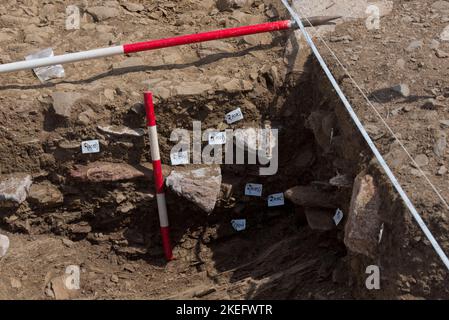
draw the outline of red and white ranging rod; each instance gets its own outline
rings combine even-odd
[[[296,28],[296,23],[289,20],[279,21],[225,29],[167,38],[117,46],[67,54],[44,58],[16,62],[0,65],[0,73],[4,73],[37,68],[42,67],[100,58],[133,53],[189,44],[214,40],[237,37],[254,34],[278,31]],[[340,17],[313,17],[308,19],[312,25],[323,25]],[[304,24],[309,25],[309,22],[304,19]]]
[[[151,92],[144,92],[144,98],[150,142],[151,153],[153,168],[154,179],[157,197],[157,201],[162,241],[165,257],[167,261],[171,261],[173,258],[172,249],[170,241],[168,213],[167,208],[165,195],[164,180],[162,169],[157,132],[155,112],[153,101],[153,96]]]

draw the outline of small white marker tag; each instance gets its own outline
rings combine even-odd
[[[87,141],[84,141],[81,143],[82,151],[83,154],[87,154],[96,153],[100,152],[100,145],[99,140],[91,140]]]
[[[221,145],[226,144],[226,132],[212,132],[210,133],[209,134],[209,144],[212,145]]]
[[[243,114],[240,108],[238,108],[233,111],[232,111],[227,114],[226,114],[225,118],[228,124],[231,124],[241,120],[243,120]]]
[[[234,229],[239,232],[245,230],[246,228],[246,219],[234,219],[236,220],[232,220],[231,223]]]
[[[336,226],[340,223],[343,218],[344,215],[343,212],[339,209],[338,208],[333,218],[334,221]]]
[[[173,153],[172,152],[170,156],[172,165],[180,165],[189,164],[190,160],[189,159],[189,155],[188,151],[180,151],[182,152]]]
[[[254,196],[261,197],[263,188],[262,184],[258,184],[248,183],[245,188],[245,195],[250,196]]]
[[[285,204],[284,198],[284,194],[282,193],[276,193],[278,194],[273,194],[269,196],[268,197],[268,207],[270,207],[281,206]]]

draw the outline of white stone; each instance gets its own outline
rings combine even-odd
[[[6,254],[8,250],[10,245],[10,241],[8,237],[4,235],[0,235],[0,258],[4,257]]]

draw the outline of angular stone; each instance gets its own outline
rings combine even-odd
[[[221,168],[218,166],[208,166],[206,167],[193,169],[181,168],[177,168],[173,170],[166,180],[166,185],[178,195],[190,201],[195,204],[201,209],[207,213],[212,212],[218,199],[220,194],[222,177],[221,174]]]
[[[116,8],[112,7],[102,6],[95,6],[87,9],[87,12],[92,15],[94,19],[98,22],[102,21],[119,16],[120,14],[120,10]]]
[[[445,153],[447,146],[447,138],[446,133],[442,131],[437,131],[435,140],[436,139],[433,150],[435,154],[439,157],[443,157],[445,154]]]
[[[400,96],[406,97],[410,96],[410,90],[408,85],[406,84],[399,84],[393,87],[392,86],[392,90],[400,94],[402,95]]]
[[[122,6],[127,10],[131,12],[140,12],[144,10],[145,8],[142,4],[127,2],[125,2]]]
[[[434,52],[435,50],[435,55],[439,58],[448,58],[449,56],[449,54],[448,53],[444,51],[439,49],[435,49]]]
[[[284,192],[286,198],[288,199],[298,206],[318,208],[329,208],[334,209],[338,207],[335,197],[332,193],[327,192],[323,191],[311,186],[296,186]]]
[[[71,177],[81,181],[94,183],[103,182],[111,182],[118,181],[139,179],[143,178],[151,180],[153,179],[153,171],[152,164],[146,163],[137,166],[133,166],[123,163],[114,163],[97,161],[86,165],[76,165],[74,169],[70,171]],[[170,167],[162,164],[163,175],[168,176],[171,171]]]
[[[378,244],[381,223],[378,210],[379,211],[381,200],[377,188],[374,183],[373,177],[362,173],[355,178],[350,207],[347,217],[347,223],[345,227],[345,233],[344,242],[348,249],[353,252],[364,255],[368,257],[374,258]]]
[[[145,133],[144,129],[140,128],[134,129],[124,126],[119,126],[111,125],[109,126],[98,126],[98,129],[103,132],[111,135],[120,136],[142,137]]]
[[[18,205],[22,203],[26,200],[28,192],[32,183],[32,178],[29,174],[21,173],[15,173],[17,174],[0,175],[0,207],[9,207],[13,205]]]
[[[8,237],[0,234],[0,258],[4,257],[6,254],[8,250],[10,245],[10,241]]]
[[[78,93],[64,92],[56,92],[52,93],[53,104],[52,105],[53,109],[56,114],[66,118],[70,118],[72,108],[76,101],[83,97],[82,96],[82,95]]]
[[[234,46],[229,43],[222,41],[217,40],[215,41],[204,42],[199,45],[199,49],[198,54],[200,58],[203,58],[207,56],[212,54],[227,53],[231,53],[235,52],[235,50]]]
[[[219,90],[231,93],[235,93],[249,91],[253,90],[254,88],[253,84],[249,81],[245,80],[242,80],[234,78],[235,79],[231,79],[228,81],[223,83],[219,83]]]
[[[95,162],[85,166],[76,166],[76,169],[71,171],[71,176],[77,179],[88,182],[99,182],[114,181],[129,180],[144,177],[144,173],[127,164],[119,163]]]
[[[79,290],[71,290],[67,288],[66,282],[71,280],[69,279],[70,275],[66,274],[64,274],[64,275],[56,277],[50,280],[50,282],[48,283],[46,291],[47,295],[55,299],[56,300],[68,300],[75,297],[77,295],[78,291]]]
[[[47,207],[51,207],[56,206],[63,203],[63,196],[57,187],[48,182],[44,182],[46,183],[34,184],[32,185],[29,192],[28,199],[29,202],[40,206]]]
[[[441,33],[439,37],[441,41],[449,41],[449,26],[446,26]]]
[[[253,46],[264,45],[268,45],[272,43],[273,39],[272,35],[269,33],[261,33],[263,34],[251,35],[250,35],[243,37],[244,42],[248,44]]]
[[[218,10],[223,11],[230,10],[234,8],[238,8],[247,7],[251,6],[254,2],[254,0],[217,0],[216,5]]]
[[[184,82],[175,88],[176,95],[181,96],[199,95],[203,94],[212,89],[212,87],[210,84],[206,84],[198,82]]]
[[[333,210],[320,209],[316,208],[306,208],[304,212],[305,212],[306,217],[309,227],[314,230],[322,231],[326,231],[334,229],[336,227],[334,222],[333,217],[335,213]]]

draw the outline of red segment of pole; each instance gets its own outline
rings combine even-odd
[[[182,45],[208,41],[229,38],[243,36],[253,34],[283,30],[291,28],[291,21],[287,20],[279,21],[259,24],[255,25],[239,27],[200,33],[196,34],[180,36],[131,44],[127,44],[123,45],[125,54],[137,52],[157,49]]]
[[[164,252],[166,260],[170,262],[173,258],[172,250],[169,233],[169,222],[164,190],[164,181],[160,157],[155,115],[152,92],[145,92],[144,97],[145,107],[147,118],[147,122],[149,133],[151,153],[152,157],[154,180],[156,190],[160,227]]]
[[[153,170],[155,185],[156,190],[157,194],[163,194],[165,193],[164,182],[164,178],[163,178],[161,162],[160,160],[153,160]]]
[[[144,95],[144,102],[147,118],[147,126],[156,126],[156,118],[154,109],[153,96],[151,92],[146,92]]]

